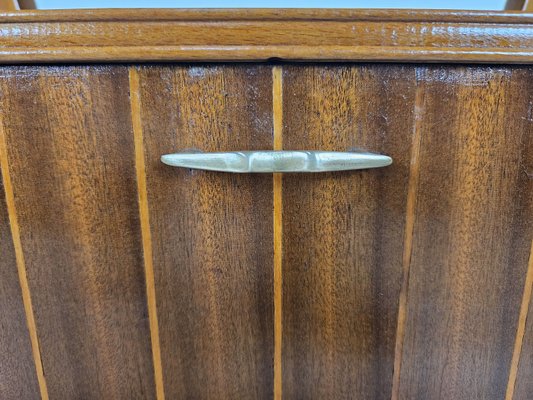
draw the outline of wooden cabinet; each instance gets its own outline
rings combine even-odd
[[[9,399],[529,399],[533,397],[533,321],[531,299],[533,279],[533,17],[498,13],[325,11],[171,11],[93,11],[78,15],[61,12],[23,12],[0,16],[0,27],[6,38],[0,61],[0,154],[2,177],[0,208],[0,398]],[[186,149],[216,151],[301,149],[342,151],[359,148],[392,156],[393,164],[387,168],[312,174],[236,174],[174,168],[161,163],[160,155]]]

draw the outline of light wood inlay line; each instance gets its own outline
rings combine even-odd
[[[527,318],[533,289],[533,239],[532,241],[528,266],[523,295],[520,311],[518,324],[510,370],[508,383],[507,386],[505,400],[512,400],[513,398],[516,381],[520,359]]]
[[[275,173],[273,176],[273,212],[274,262],[274,400],[280,400],[282,397],[282,173]],[[274,66],[273,71],[273,134],[274,150],[279,150],[283,149],[282,138],[282,66]]]
[[[0,118],[0,162],[2,177],[4,184],[6,202],[16,259],[17,268],[23,301],[27,325],[29,333],[40,393],[42,400],[47,400],[49,399],[46,381],[44,374],[35,320],[30,291],[27,278],[24,256],[21,242],[13,191],[9,170],[5,133],[3,127],[3,122]]]
[[[423,83],[417,82],[418,86],[416,92],[414,109],[413,141],[410,168],[408,193],[407,197],[404,241],[402,263],[403,273],[399,301],[396,336],[392,391],[391,400],[397,400],[399,397],[400,373],[405,332],[405,325],[407,310],[407,297],[412,249],[413,234],[415,219],[417,194],[419,181],[420,169],[419,161],[421,141],[421,126],[424,98],[424,90]]]
[[[158,400],[164,400],[164,394],[163,377],[158,322],[153,264],[152,243],[150,227],[144,154],[144,147],[141,114],[141,103],[139,87],[139,74],[133,66],[129,71],[130,96],[133,132],[134,134],[135,158],[141,230],[144,259],[146,286],[146,291],[151,340],[155,382],[156,388],[156,395]]]

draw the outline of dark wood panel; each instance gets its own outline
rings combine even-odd
[[[26,321],[20,284],[18,278],[16,262],[5,199],[4,186],[0,178],[0,322],[0,398],[11,399],[39,399],[40,397],[35,366],[33,361],[31,344]]]
[[[284,149],[311,149],[343,151],[359,148],[390,155],[394,161],[393,166],[384,169],[318,174],[284,174],[283,181],[283,390],[285,398],[326,399],[358,398],[389,399],[391,394],[398,301],[402,278],[402,254],[411,146],[413,133],[413,106],[416,88],[414,68],[391,65],[325,66],[284,66],[283,85],[283,145]]]
[[[419,83],[423,88],[423,101],[418,109],[422,133],[419,182],[408,295],[407,314],[399,398],[406,399],[496,399],[505,397],[532,235],[531,203],[533,198],[530,157],[533,149],[528,143],[532,133],[533,73],[532,68],[488,67],[426,67],[419,70]]]
[[[152,399],[155,395],[145,292],[144,274],[136,186],[133,139],[128,91],[128,72],[126,67],[43,67],[13,67],[0,70],[1,89],[4,94],[1,105],[7,141],[8,155],[24,255],[35,315],[44,371],[50,397],[56,399],[93,399],[111,398]]]
[[[165,391],[167,398],[237,399],[271,398],[273,389],[273,297],[272,176],[268,174],[229,174],[173,168],[160,163],[160,155],[192,148],[207,151],[222,151],[272,148],[272,69],[265,66],[198,65],[169,67],[144,67],[139,70],[149,211],[154,257],[154,269]]]

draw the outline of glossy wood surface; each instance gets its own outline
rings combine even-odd
[[[302,10],[85,10],[25,11],[0,13],[0,30],[2,34],[2,45],[0,49],[0,63],[70,62],[91,61],[119,62],[124,61],[191,61],[268,60],[274,58],[289,60],[400,61],[409,62],[432,61],[463,62],[533,63],[533,15],[487,11],[341,10]]]
[[[285,174],[283,182],[283,389],[287,398],[349,398],[355,394],[361,398],[390,399],[398,302],[402,273],[402,253],[412,136],[413,106],[416,90],[414,69],[401,66],[338,66],[293,66],[284,68],[284,150],[305,148],[340,151],[356,148],[389,155],[394,159],[394,166],[375,170],[303,175]]]
[[[420,172],[407,297],[406,322],[401,367],[399,398],[457,399],[504,398],[508,381],[533,231],[532,216],[533,190],[531,178],[532,130],[533,72],[532,68],[458,67],[421,67],[416,70],[423,99],[417,111],[421,122]]]
[[[295,399],[299,398],[446,399],[500,398],[520,400],[531,398],[533,239],[533,117],[533,68],[528,66],[474,66],[391,64],[190,64],[111,66],[21,66],[0,68],[0,158],[5,186],[0,205],[0,299],[0,341],[9,350],[0,356],[0,399],[15,393],[23,398],[82,398],[116,398]],[[394,163],[385,169],[319,174],[229,174],[173,168],[160,163],[160,155],[187,149],[211,151],[275,149],[346,150],[358,147],[392,156]]]
[[[124,67],[25,67],[3,68],[0,73],[1,103],[9,169],[12,182],[23,253],[33,305],[48,392],[51,399],[110,398],[151,399],[155,396],[144,282],[143,260],[136,193],[134,152],[128,92],[128,70]]]
[[[3,183],[0,182],[0,305],[0,350],[0,394],[3,398],[36,399],[40,398],[39,390],[25,314],[17,269],[6,204]]]
[[[142,126],[145,149],[147,197],[151,229],[157,308],[165,394],[166,398],[236,399],[269,399],[273,395],[273,296],[272,175],[232,174],[173,168],[160,163],[160,155],[187,149],[210,151],[255,150],[272,148],[272,72],[269,66],[242,65],[208,66],[189,66],[142,67],[138,68]]]

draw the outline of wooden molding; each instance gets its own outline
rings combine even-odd
[[[21,11],[0,13],[0,28],[2,35],[0,46],[0,63],[178,61],[263,61],[273,59],[300,61],[376,61],[433,62],[533,63],[533,14],[507,12],[376,10],[152,10],[87,10]]]

